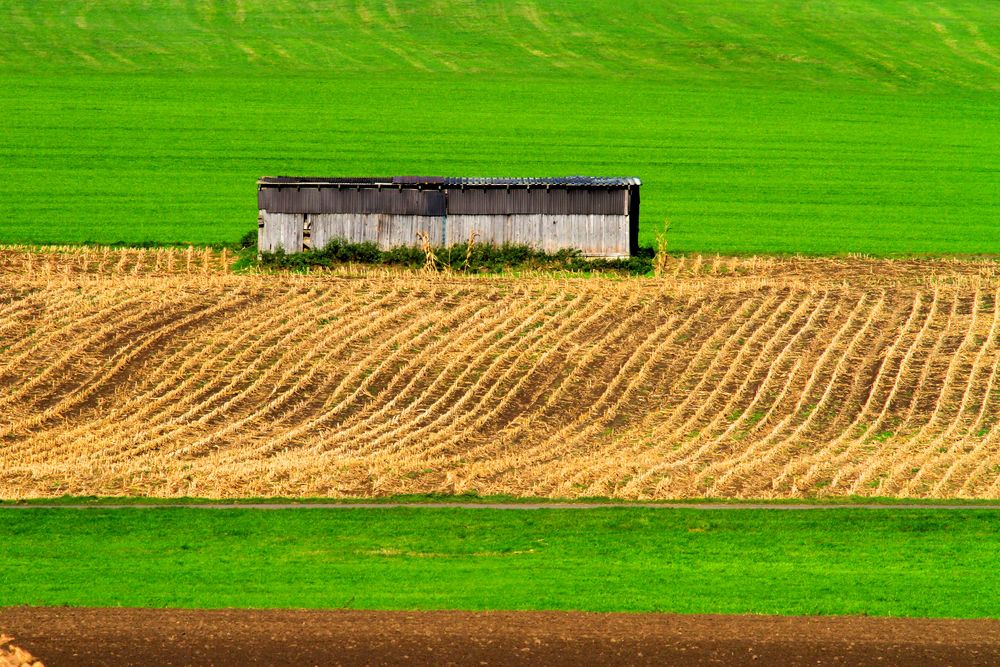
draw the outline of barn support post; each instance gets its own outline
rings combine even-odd
[[[258,259],[260,258],[263,246],[264,246],[265,224],[266,210],[259,209],[257,223],[258,221],[257,247],[258,251]]]
[[[442,201],[441,210],[442,214],[441,219],[441,232],[442,246],[448,245],[447,238],[447,227],[448,205],[448,191],[439,187],[438,191],[442,194]]]
[[[628,234],[628,242],[627,255],[634,256],[638,252],[639,246],[639,221],[640,199],[639,187],[635,186],[630,186],[628,190],[629,195],[628,208],[628,221],[629,225]]]

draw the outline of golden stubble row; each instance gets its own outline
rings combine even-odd
[[[222,271],[66,271],[54,260],[51,271],[0,272],[0,485],[4,497],[61,495],[360,496],[433,492],[572,497],[599,495],[638,499],[718,496],[767,498],[857,494],[902,497],[997,497],[1000,493],[1000,346],[999,281],[988,263],[928,262],[919,275],[912,260],[896,273],[861,271],[868,259],[775,260],[751,275],[680,271],[663,279],[589,278],[544,275],[484,277],[345,267],[312,275],[235,275]],[[717,265],[749,263],[751,258],[722,258]]]
[[[710,278],[729,280],[743,278],[773,278],[806,280],[815,283],[843,282],[892,285],[902,282],[910,284],[965,284],[983,279],[989,280],[1000,276],[1000,262],[990,258],[940,258],[878,259],[860,255],[821,258],[798,256],[731,256],[693,254],[666,257],[661,267],[666,278],[676,280]],[[230,273],[243,251],[190,246],[186,247],[137,248],[96,246],[36,246],[0,245],[0,275],[24,277],[34,280],[48,280],[70,276],[100,276],[120,278],[131,276],[204,276]],[[344,265],[328,269],[313,269],[314,273],[341,275],[410,273],[390,268],[376,269],[358,265]],[[241,273],[257,271],[244,268]]]

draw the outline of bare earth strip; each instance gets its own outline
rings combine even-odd
[[[992,665],[1000,662],[1000,620],[947,620],[835,617],[700,616],[558,612],[386,612],[364,611],[99,609],[19,607],[0,609],[0,627],[17,637],[19,643],[51,665],[178,665],[201,664],[218,666],[295,664],[310,665],[588,665],[611,664],[656,665],[872,665]]]
[[[1000,485],[1000,264],[994,260],[904,260],[690,257],[672,259],[663,280],[542,276],[488,277],[347,268],[311,275],[231,275],[224,255],[208,250],[0,249],[0,487],[5,498],[89,495],[240,497],[361,497],[431,493],[563,497],[605,496],[633,500],[710,497],[767,498],[861,495],[907,498],[999,498]]]

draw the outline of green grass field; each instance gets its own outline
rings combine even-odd
[[[933,3],[899,0],[660,2],[388,2],[108,2],[0,0],[0,119],[0,242],[233,242],[256,224],[254,179],[265,174],[637,175],[644,179],[641,241],[649,245],[666,217],[672,221],[670,248],[677,252],[927,254],[1000,252],[1000,12],[994,2],[955,0]]]
[[[3,563],[0,605],[166,606],[173,607],[304,607],[402,609],[538,609],[788,614],[854,614],[943,617],[1000,617],[1000,593],[995,584],[1000,548],[1000,513],[989,510],[924,510],[730,511],[625,509],[504,511],[411,508],[376,510],[213,510],[176,508],[109,510],[41,509],[0,511]]]

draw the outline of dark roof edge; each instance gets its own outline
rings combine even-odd
[[[258,180],[258,186],[284,185],[309,186],[361,186],[380,185],[403,186],[492,187],[527,187],[546,186],[567,187],[618,188],[641,185],[641,179],[633,177],[604,177],[582,176],[550,177],[502,177],[498,178],[480,177],[444,177],[422,176],[380,177],[299,177],[279,176],[277,177],[263,177]]]

